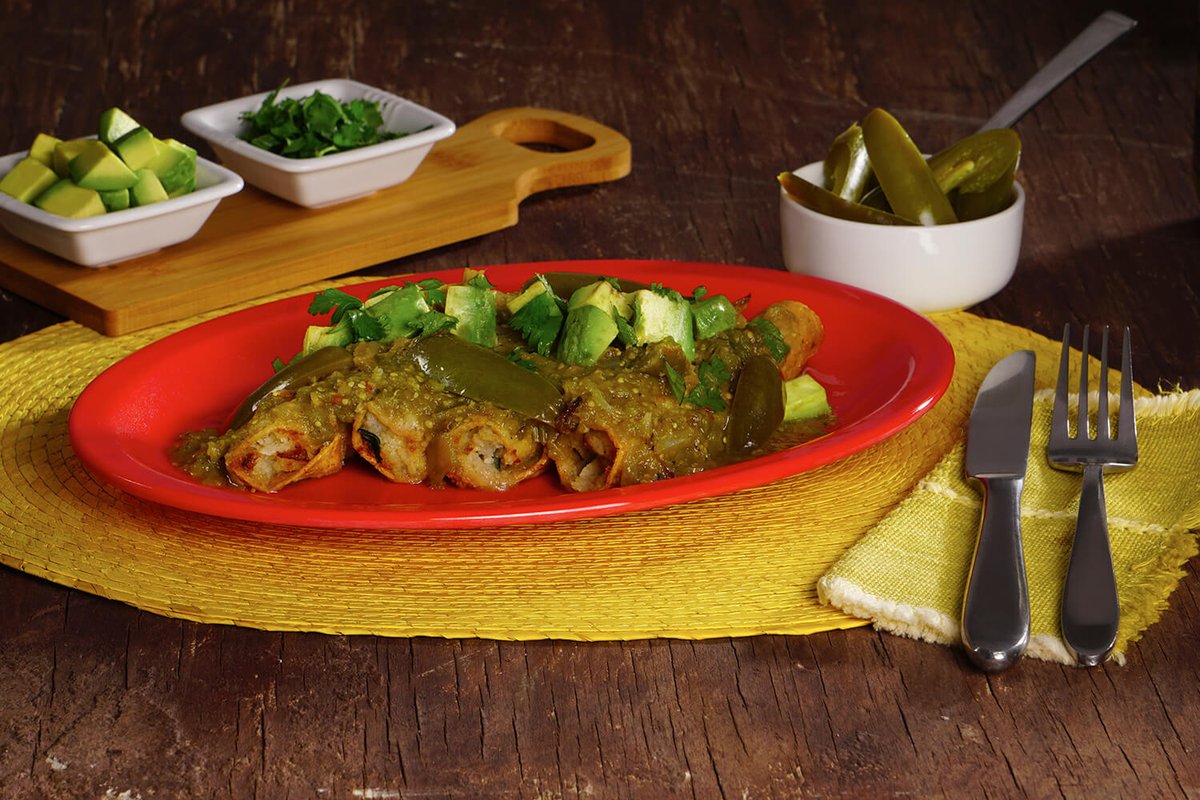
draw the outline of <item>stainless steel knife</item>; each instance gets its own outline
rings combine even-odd
[[[971,568],[967,579],[961,625],[962,640],[972,663],[988,672],[1009,668],[1022,655],[1029,638],[1030,614],[1020,530],[1020,500],[1027,464],[1031,427],[1036,354],[1026,349],[1005,357],[992,368],[981,385],[969,420],[965,472],[982,486],[983,504],[979,532]]]

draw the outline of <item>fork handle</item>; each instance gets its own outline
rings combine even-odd
[[[966,588],[961,625],[961,634],[968,656],[978,668],[991,672],[1006,669],[1020,658],[1028,642],[1030,627],[1030,614],[1020,530],[1020,499],[1023,482],[1021,478],[980,477],[983,502],[979,534]]]
[[[1064,641],[1083,666],[1095,666],[1105,659],[1114,647],[1119,623],[1119,603],[1108,533],[1103,480],[1103,467],[1089,464],[1084,470],[1077,523],[1064,586],[1061,609],[1061,624]]]

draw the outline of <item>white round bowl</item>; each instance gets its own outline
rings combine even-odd
[[[973,305],[998,293],[1011,279],[1019,258],[1025,200],[1024,189],[1017,182],[1014,202],[1002,212],[977,220],[937,226],[893,226],[850,221],[819,213],[797,203],[780,187],[780,206],[783,260],[788,270],[852,285],[889,297],[923,314],[955,310]],[[818,185],[823,184],[823,162],[816,162],[795,170],[795,175]]]

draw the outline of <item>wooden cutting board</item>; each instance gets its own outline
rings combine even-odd
[[[517,223],[519,203],[531,194],[550,189],[616,180],[630,173],[631,145],[625,136],[595,121],[559,111],[526,107],[497,110],[460,127],[454,135],[438,143],[407,182],[362,199],[321,209],[306,209],[251,187],[223,200],[193,239],[136,259],[101,268],[82,267],[30,246],[0,230],[0,286],[112,337],[183,318],[502,229]]]

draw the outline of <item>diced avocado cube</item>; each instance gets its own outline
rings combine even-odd
[[[131,170],[136,170],[148,167],[154,169],[152,165],[155,159],[159,157],[160,151],[175,152],[159,142],[148,129],[139,126],[120,137],[111,147]],[[154,170],[157,175],[159,170]]]
[[[190,191],[195,188],[196,168],[196,151],[174,139],[157,141],[158,152],[156,156],[148,165],[158,176],[165,189],[171,194],[182,187],[191,186],[184,191]]]
[[[324,347],[333,346],[346,346],[352,343],[353,337],[353,329],[344,317],[338,324],[330,326],[308,326],[304,336],[300,355],[306,355]]]
[[[158,154],[149,166],[162,182],[162,187],[175,198],[182,193],[193,191],[196,186],[196,151],[176,139],[162,139],[158,143]]]
[[[0,181],[0,191],[26,203],[30,203],[59,180],[55,172],[42,162],[31,157],[24,157]]]
[[[784,421],[793,421],[815,419],[826,416],[832,413],[825,389],[811,376],[805,373],[784,383],[785,399]]]
[[[169,198],[173,198],[190,193],[195,191],[196,185],[195,179],[191,178],[182,184],[175,187],[167,192]]]
[[[113,107],[102,112],[99,121],[99,140],[105,144],[110,146],[117,142],[121,137],[140,126],[138,122],[120,108]]]
[[[514,295],[507,300],[507,309],[510,315],[516,314],[523,307],[538,296],[545,294],[548,290],[546,283],[540,277],[520,292]]]
[[[692,303],[692,312],[696,329],[696,338],[701,339],[709,338],[736,326],[740,315],[733,303],[725,295],[714,295]]]
[[[584,304],[568,310],[557,355],[562,362],[575,365],[590,365],[595,363],[617,336],[618,328],[613,314],[595,305]]]
[[[457,322],[453,331],[459,337],[488,348],[495,346],[497,341],[496,329],[497,325],[495,301],[492,290],[479,286],[457,284],[446,287],[445,314],[456,318]]]
[[[87,138],[78,138],[62,141],[56,145],[52,159],[52,166],[57,175],[61,178],[70,178],[69,164],[82,150],[95,140]]]
[[[100,197],[106,209],[110,212],[128,209],[131,205],[131,199],[129,189],[117,189],[119,190],[101,191],[99,193]]]
[[[70,178],[79,186],[100,191],[106,191],[131,187],[138,181],[137,176],[105,144],[92,139],[69,163]]]
[[[430,308],[420,287],[415,284],[408,284],[402,287],[390,287],[390,291],[386,291],[368,298],[364,305],[367,312],[382,323],[385,332],[380,341],[388,342],[401,338],[407,338],[417,333],[419,329],[415,322],[421,316],[429,312]]]
[[[57,145],[61,143],[61,139],[45,133],[38,133],[29,149],[28,156],[39,161],[48,167],[53,168],[54,164],[54,151]]]
[[[194,161],[197,155],[197,151],[190,146],[176,139],[168,137],[159,141],[168,146],[179,150],[185,154],[190,159]]]
[[[573,292],[568,302],[568,311],[583,305],[592,305],[629,320],[632,315],[632,310],[627,296],[607,280],[601,280],[581,287]]]
[[[695,358],[693,323],[690,305],[679,293],[668,290],[652,290],[640,289],[632,293],[633,320],[631,326],[635,344],[643,345],[668,339],[674,340],[680,347],[689,361]]]
[[[105,208],[98,193],[94,190],[77,186],[69,179],[63,178],[40,194],[34,201],[35,206],[50,213],[70,218],[83,218],[105,214]]]
[[[130,188],[131,199],[134,206],[143,206],[167,200],[168,196],[157,177],[150,169],[141,169],[136,172],[136,183]]]

